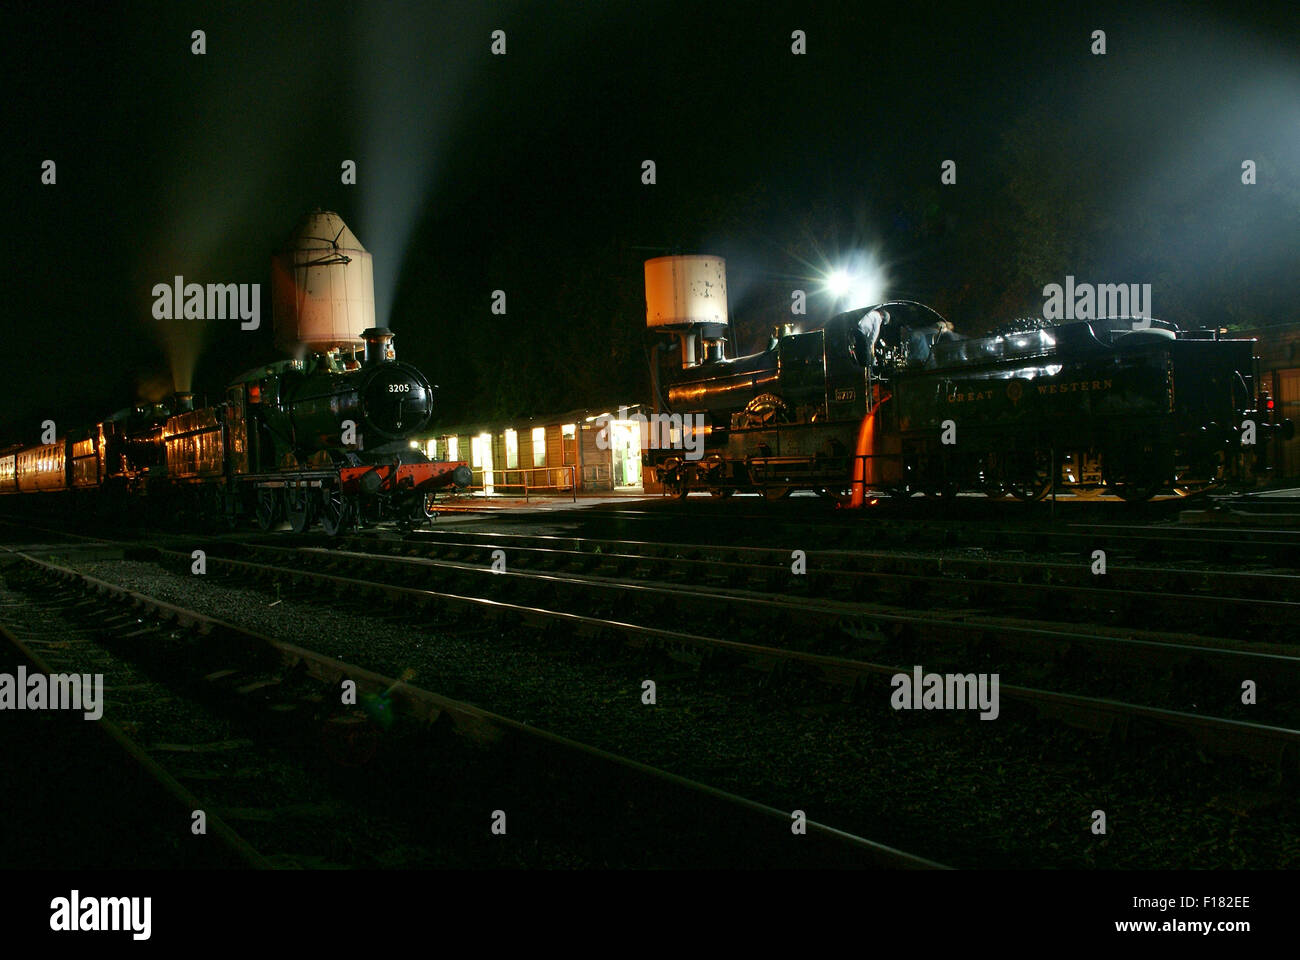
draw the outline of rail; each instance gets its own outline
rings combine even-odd
[[[178,626],[239,641],[245,649],[268,649],[284,666],[304,671],[306,675],[336,687],[342,678],[353,679],[359,692],[388,695],[394,710],[430,725],[446,713],[452,732],[484,747],[506,742],[522,755],[545,754],[544,764],[584,762],[594,770],[638,778],[637,797],[647,784],[663,791],[662,796],[688,798],[692,807],[713,809],[731,824],[741,817],[766,828],[750,837],[769,840],[788,835],[789,812],[603,749],[407,683],[340,660],[132,590],[12,549],[8,551],[56,580],[82,584],[99,596],[113,597],[131,605],[133,616],[145,612]],[[944,865],[807,818],[806,833],[815,838],[830,865],[918,869],[948,869]],[[214,557],[219,565],[275,575],[281,568]],[[446,597],[481,610],[496,606],[490,601],[419,590],[430,597]],[[371,581],[348,580],[384,592],[398,588]],[[289,574],[334,581],[346,580],[306,571],[294,571]],[[502,611],[528,610],[513,604],[501,604]],[[572,624],[586,619],[570,614],[560,614]],[[540,617],[556,616],[550,610],[535,610]],[[783,829],[771,830],[771,824],[780,824]],[[198,801],[192,801],[190,809],[198,809]],[[789,850],[788,838],[780,847]]]

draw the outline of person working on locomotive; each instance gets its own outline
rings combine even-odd
[[[939,320],[935,325],[922,327],[910,328],[908,343],[908,361],[910,365],[923,366],[933,364],[933,346],[938,343],[965,339],[956,333],[952,323],[946,320]]]
[[[865,367],[872,365],[874,361],[876,344],[883,327],[889,322],[889,313],[880,307],[868,311],[858,320],[855,332],[850,345],[850,351],[859,364]]]

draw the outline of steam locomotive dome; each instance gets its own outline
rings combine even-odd
[[[336,212],[317,210],[304,217],[272,260],[273,315],[276,346],[288,354],[324,353],[336,348],[347,351],[361,347],[363,330],[376,327],[372,257]]]
[[[358,389],[363,420],[368,429],[390,440],[403,439],[423,429],[427,424],[433,412],[432,388],[427,379],[413,366],[400,362],[390,362],[363,371],[358,375],[363,379]]]

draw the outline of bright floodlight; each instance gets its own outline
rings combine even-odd
[[[836,309],[848,310],[883,302],[888,282],[884,266],[873,253],[858,253],[849,257],[847,262],[826,274],[824,288],[834,302]]]
[[[854,280],[845,270],[835,270],[827,277],[826,286],[828,292],[837,299],[847,294],[853,286]]]
[[[859,307],[872,305],[882,302],[884,298],[884,281],[878,273],[867,276],[855,278],[847,293],[848,307],[851,309]]]

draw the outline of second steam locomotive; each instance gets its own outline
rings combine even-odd
[[[723,497],[742,490],[777,499],[804,488],[860,506],[869,492],[948,497],[967,490],[1036,501],[1055,489],[1081,493],[1109,492],[1128,500],[1146,500],[1165,489],[1184,494],[1253,476],[1269,438],[1292,425],[1270,423],[1266,399],[1258,394],[1253,340],[1222,339],[1218,330],[1185,331],[1160,320],[1021,321],[993,336],[964,339],[933,309],[912,301],[892,301],[841,313],[811,329],[777,328],[764,352],[736,358],[726,357],[728,326],[724,263],[717,257],[675,255],[646,262],[647,325],[661,337],[652,366],[655,400],[673,424],[705,434],[696,459],[662,447],[650,453],[657,477],[678,497],[699,490]]]

